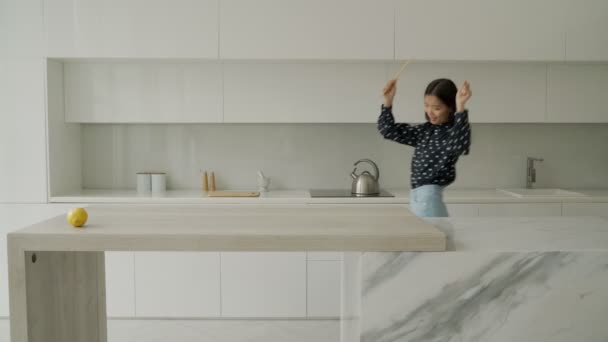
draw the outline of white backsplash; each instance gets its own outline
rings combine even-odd
[[[200,168],[215,172],[218,189],[256,189],[256,171],[261,170],[272,179],[270,189],[344,188],[350,187],[350,174],[354,162],[361,158],[370,158],[378,163],[381,174],[381,187],[409,188],[409,166],[413,148],[384,140],[378,133],[374,124],[138,124],[128,125],[84,124],[82,128],[83,166],[83,184],[85,188],[135,188],[137,171],[162,171],[168,174],[168,189],[196,189],[201,187]],[[522,187],[525,183],[526,156],[542,157],[546,161],[537,164],[537,186],[543,187],[588,188],[608,188],[608,124],[474,124],[471,155],[461,157],[457,170],[457,179],[452,188]]]

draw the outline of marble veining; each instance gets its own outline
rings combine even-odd
[[[429,342],[484,341],[570,341],[576,339],[588,341],[607,341],[608,329],[596,318],[608,314],[608,274],[606,267],[608,263],[608,252],[575,253],[571,252],[492,253],[478,252],[441,253],[442,257],[430,254],[410,253],[364,253],[362,281],[367,291],[363,292],[361,315],[362,325],[361,342],[420,341]],[[410,262],[397,263],[400,258]]]

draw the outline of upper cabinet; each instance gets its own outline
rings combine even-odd
[[[544,122],[545,118],[546,86],[546,65],[538,63],[496,63],[492,62],[472,63],[437,62],[435,63],[411,63],[402,74],[397,85],[398,89],[394,104],[394,114],[397,122],[424,122],[424,90],[431,81],[438,78],[448,78],[453,80],[459,88],[465,79],[471,83],[473,95],[467,104],[471,123],[533,123]],[[390,74],[392,75],[399,69],[399,65],[392,65]]]
[[[566,59],[574,61],[608,61],[608,1],[604,0],[568,0],[568,15],[566,18]]]
[[[0,5],[0,58],[17,57],[17,58],[30,57],[41,57],[45,55],[44,50],[44,31],[43,0],[1,0]]]
[[[216,123],[222,121],[222,78],[221,66],[214,62],[162,63],[164,62],[126,63],[65,62],[64,66],[65,108],[65,122],[96,123],[168,123],[207,122]]]
[[[464,0],[456,1],[396,0],[395,29],[395,51],[396,59],[453,60],[506,60],[510,61],[529,60],[563,61],[565,57],[565,30],[564,26],[565,0]],[[599,3],[605,0],[594,0]]]
[[[571,63],[567,64],[550,65],[548,69],[547,102],[547,121],[558,123],[589,123],[608,122],[608,110],[605,105],[606,87],[608,83],[608,65],[596,64],[583,64]]]
[[[0,38],[8,43],[0,47],[0,54],[33,56],[44,55],[45,47],[48,57],[107,58],[170,58],[300,60],[391,60],[395,59],[497,61],[608,61],[608,2],[604,0],[465,0],[458,1],[392,0],[69,0],[10,0],[0,3]]]
[[[271,122],[291,123],[348,122],[362,123],[367,122],[375,122],[381,101],[380,91],[386,80],[386,67],[379,63],[248,63],[227,63],[224,67],[224,122],[234,123]]]
[[[220,9],[220,57],[228,59],[367,59],[371,60],[394,59],[394,0],[221,0]]]
[[[156,58],[218,58],[218,0],[45,0],[45,16],[48,39],[48,53],[49,57]]]

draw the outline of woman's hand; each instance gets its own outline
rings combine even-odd
[[[472,94],[472,92],[470,88],[470,85],[468,81],[464,81],[463,85],[461,86],[456,95],[456,112],[464,112],[466,103],[470,98]]]
[[[387,83],[383,89],[384,102],[384,106],[386,107],[390,107],[392,106],[394,97],[396,93],[396,84],[397,80],[396,79],[392,79],[387,82]]]

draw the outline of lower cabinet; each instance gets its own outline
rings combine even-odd
[[[563,216],[608,216],[608,203],[563,203]]]
[[[308,261],[307,274],[307,317],[340,317],[341,280],[341,261]]]
[[[135,273],[134,256],[134,252],[105,252],[106,289],[106,308],[108,317],[131,317],[135,316],[135,281],[134,277]]]
[[[526,217],[561,216],[562,207],[562,203],[502,203],[498,204],[479,204],[479,217]]]
[[[220,253],[216,252],[134,252],[135,284],[135,313],[137,317],[219,317],[221,312],[220,293]]]
[[[222,317],[306,317],[306,276],[307,258],[305,252],[221,252],[221,295]]]
[[[479,204],[446,204],[447,209],[450,217],[474,217],[479,215]]]

